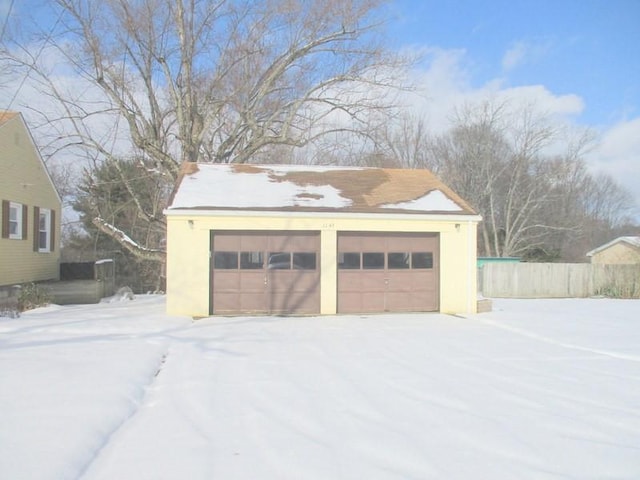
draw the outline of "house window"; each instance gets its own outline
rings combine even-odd
[[[9,239],[23,239],[23,233],[22,229],[23,225],[23,207],[20,203],[10,202],[9,205]]]
[[[52,225],[51,218],[51,210],[47,209],[39,208],[38,235],[38,252],[47,252],[51,251],[51,229]]]

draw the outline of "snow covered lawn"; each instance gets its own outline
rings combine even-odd
[[[494,312],[465,318],[436,314],[283,318],[213,318],[196,321],[164,315],[164,298],[144,295],[131,302],[40,309],[16,319],[0,318],[0,479],[325,479],[640,479],[640,301],[593,299],[494,301]]]

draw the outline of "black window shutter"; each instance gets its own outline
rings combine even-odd
[[[23,204],[22,207],[23,207],[22,226],[22,240],[26,240],[28,236],[27,234],[28,228],[28,206]]]
[[[9,226],[10,206],[10,202],[7,200],[2,200],[2,238],[9,238]]]
[[[50,226],[50,250],[52,253],[55,249],[55,230],[56,232],[55,225],[56,225],[55,220],[55,210],[52,209],[51,212],[50,221],[51,219]]]
[[[33,234],[33,251],[38,253],[39,249],[39,207],[35,206],[33,208],[34,214],[33,227],[34,225]]]

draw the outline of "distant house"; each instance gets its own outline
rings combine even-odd
[[[186,164],[169,207],[165,212],[167,219],[167,309],[170,314],[205,316],[213,314],[317,314],[432,311],[470,313],[476,311],[476,232],[480,216],[462,199],[427,170],[271,165]]]
[[[591,258],[591,264],[640,264],[640,236],[621,236],[587,253],[586,256]]]
[[[1,201],[0,222],[1,226],[0,249],[0,288],[35,281],[59,279],[59,267],[60,255],[59,251],[61,200],[25,122],[20,113],[0,110],[0,197]]]

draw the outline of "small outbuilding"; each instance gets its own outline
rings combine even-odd
[[[599,247],[588,252],[585,256],[590,257],[592,264],[640,264],[640,236],[621,236]]]
[[[476,311],[476,232],[480,217],[465,201],[427,170],[278,165],[192,164],[184,165],[169,207],[165,211],[167,219],[167,309],[169,314],[197,316],[248,314],[316,314],[402,312],[425,312],[472,313]]]

